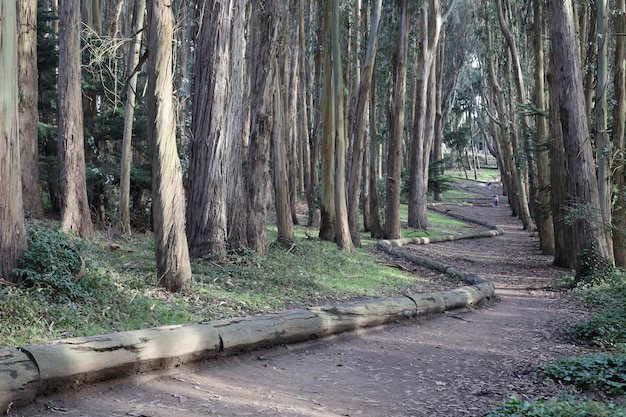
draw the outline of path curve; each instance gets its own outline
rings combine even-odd
[[[492,238],[455,241],[426,245],[410,245],[402,248],[421,256],[427,256],[466,272],[477,274],[494,283],[500,301],[475,310],[457,310],[427,319],[407,320],[373,329],[361,330],[303,344],[278,347],[214,361],[193,364],[167,371],[109,383],[101,383],[72,394],[61,394],[39,399],[35,404],[12,411],[11,416],[47,417],[59,415],[101,417],[123,416],[150,417],[240,416],[244,415],[265,416],[483,416],[495,403],[515,394],[519,398],[534,398],[556,392],[560,388],[538,381],[533,372],[533,366],[556,357],[586,353],[584,349],[571,344],[563,337],[562,329],[586,315],[584,309],[566,295],[549,289],[551,278],[566,272],[551,265],[551,258],[539,253],[537,239],[521,229],[519,220],[511,217],[504,197],[499,208],[490,208],[491,190],[480,186],[468,186],[479,195],[472,206],[451,206],[446,208],[464,215],[498,225],[506,233]]]

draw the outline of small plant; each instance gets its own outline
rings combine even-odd
[[[586,304],[598,308],[598,313],[590,318],[575,325],[570,328],[570,333],[575,339],[601,347],[614,347],[626,343],[626,285],[623,274],[614,273],[613,275],[605,276],[602,281],[596,279],[595,284],[579,285],[577,292]]]
[[[562,394],[555,398],[543,399],[532,401],[520,400],[514,397],[511,397],[489,413],[486,417],[570,417],[574,416],[579,417],[625,417],[626,415],[624,408],[616,404],[599,402],[586,399],[570,394]]]
[[[569,357],[556,360],[543,367],[542,372],[550,378],[561,383],[570,384],[586,389],[599,390],[611,395],[624,395],[626,386],[626,355],[621,354],[617,355],[613,355],[605,353],[599,353],[580,357]]]

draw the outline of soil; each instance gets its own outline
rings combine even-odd
[[[477,183],[464,186],[477,194],[471,205],[443,206],[450,211],[499,225],[506,233],[497,237],[454,241],[427,245],[411,245],[402,248],[440,261],[463,271],[475,273],[495,283],[497,299],[477,308],[458,310],[425,318],[413,319],[302,344],[285,346],[185,366],[171,370],[97,384],[77,391],[39,398],[35,404],[10,411],[11,416],[145,417],[246,416],[483,416],[498,403],[512,396],[522,399],[534,399],[551,396],[565,388],[542,379],[535,367],[557,357],[589,353],[589,349],[573,344],[566,336],[567,327],[591,314],[568,294],[552,288],[552,279],[570,271],[552,266],[552,257],[540,254],[537,236],[523,230],[518,219],[512,217],[505,197],[500,196],[500,207],[492,207],[492,197],[500,190]],[[418,267],[416,273],[439,286],[449,278]]]

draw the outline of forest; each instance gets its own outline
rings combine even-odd
[[[427,203],[440,199],[447,168],[479,166],[480,149],[496,159],[514,216],[519,216],[525,229],[539,233],[543,253],[553,254],[555,264],[576,269],[581,275],[589,264],[626,265],[624,245],[624,62],[623,3],[579,2],[428,0],[320,2],[175,1],[170,8],[161,1],[2,1],[2,74],[1,189],[3,203],[0,260],[3,280],[15,281],[12,269],[28,246],[24,218],[59,217],[60,229],[88,239],[95,227],[130,234],[133,229],[153,230],[159,280],[170,291],[178,291],[191,274],[189,259],[214,258],[241,249],[267,253],[267,211],[276,212],[279,244],[290,246],[298,208],[306,204],[309,225],[319,227],[319,237],[349,252],[360,246],[360,228],[377,238],[400,238],[399,203],[408,204],[408,227],[428,230]]]

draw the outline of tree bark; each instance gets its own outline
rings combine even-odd
[[[174,110],[172,58],[173,20],[171,9],[163,0],[149,0],[147,4],[148,14],[149,39],[148,110],[148,135],[150,139],[152,158],[152,204],[158,283],[171,292],[178,292],[187,280],[191,278],[191,269],[185,229],[185,198],[182,180],[182,171],[176,144],[176,127]]]
[[[127,66],[127,74],[131,74],[128,80],[127,94],[124,117],[124,130],[122,144],[119,205],[121,226],[123,232],[129,235],[131,234],[130,215],[130,191],[132,159],[132,137],[136,98],[136,92],[138,73],[135,69],[139,62],[141,47],[142,31],[144,23],[145,4],[147,0],[137,0],[133,2],[132,25],[132,41],[130,45]]]
[[[245,50],[240,33],[243,16],[243,1],[233,0],[226,2],[205,1],[203,12],[204,21],[196,43],[196,57],[193,101],[192,138],[190,145],[189,188],[190,192],[187,204],[187,236],[191,258],[224,256],[229,240],[229,207],[236,205],[245,205],[245,195],[241,178],[241,167],[243,116],[243,54]],[[242,216],[233,225],[245,223]]]
[[[20,154],[22,189],[24,211],[34,218],[43,218],[44,212],[40,190],[38,156],[38,82],[37,59],[37,0],[25,0],[18,2],[18,27],[19,31],[18,40],[18,62],[19,70],[18,81],[20,101],[19,109],[20,137]]]
[[[259,2],[253,2],[252,11],[253,27],[253,36],[256,40],[252,46],[253,54],[251,102],[251,115],[250,140],[248,154],[247,188],[249,209],[247,222],[248,228],[248,242],[250,248],[260,253],[267,253],[267,237],[266,226],[267,202],[269,179],[269,163],[270,147],[273,124],[273,102],[277,52],[277,38],[280,23],[278,12],[280,5],[274,0],[266,0],[263,4]]]
[[[535,117],[537,137],[536,141],[537,145],[538,187],[538,202],[537,225],[540,241],[540,248],[544,254],[554,254],[554,230],[550,205],[550,171],[548,125],[547,115],[539,112]],[[542,112],[546,109],[544,75],[545,77],[544,62],[544,49],[543,40],[544,30],[543,7],[540,0],[533,0],[534,21],[533,26],[533,46],[535,67],[534,106]]]
[[[361,190],[362,169],[365,149],[365,131],[366,117],[374,70],[374,65],[378,47],[378,30],[381,14],[382,0],[375,0],[372,5],[369,37],[364,65],[361,71],[360,82],[358,88],[354,118],[351,133],[353,144],[348,179],[348,205],[349,209],[348,216],[350,231],[355,246],[360,247],[359,212],[359,198]]]
[[[93,232],[93,227],[87,194],[86,181],[82,97],[81,80],[80,4],[79,0],[61,0],[59,10],[59,57],[57,105],[58,111],[58,159],[59,183],[61,206],[61,231],[73,233],[84,238],[90,237]]]
[[[11,0],[0,0],[0,15],[4,17],[0,24],[0,85],[4,86],[0,90],[0,277],[8,281],[13,281],[12,270],[16,265],[19,258],[27,248],[27,244],[22,201],[22,188],[20,170],[19,126],[18,117],[18,38],[16,2]]]
[[[287,248],[294,242],[294,233],[289,194],[289,187],[288,168],[285,131],[283,128],[283,108],[281,89],[281,83],[278,71],[275,71],[275,78],[274,106],[273,115],[274,118],[272,130],[273,158],[273,166],[275,197],[275,205],[277,218],[278,240],[279,244]]]
[[[624,68],[624,64],[626,57],[626,36],[617,36],[615,45],[614,66],[615,70],[614,79],[615,105],[613,109],[613,139],[616,157],[612,165],[613,179],[616,189],[614,209],[612,219],[614,227],[613,236],[613,248],[616,266],[624,268],[626,263],[626,173],[624,168],[626,148],[624,126],[626,122],[626,72]],[[626,0],[618,0],[615,6],[618,12],[614,14],[615,24],[615,32],[619,34],[626,34]]]
[[[400,209],[401,178],[402,162],[402,145],[404,136],[405,116],[406,86],[409,26],[410,18],[410,10],[407,0],[400,0],[399,5],[399,22],[396,57],[394,68],[395,73],[392,104],[391,105],[390,128],[389,149],[387,163],[386,196],[385,209],[385,219],[383,235],[385,239],[394,239],[401,238]]]
[[[567,203],[570,209],[582,204],[587,209],[601,206],[590,141],[584,99],[584,92],[582,82],[582,72],[577,53],[571,5],[571,0],[555,0],[549,2],[551,38],[560,109],[560,117],[563,133],[565,153],[567,164]],[[594,222],[593,212],[574,218],[572,225],[572,239],[575,252],[569,255],[574,258],[577,272],[583,267],[578,258],[582,255],[589,255],[612,263],[613,259],[605,229]]]

